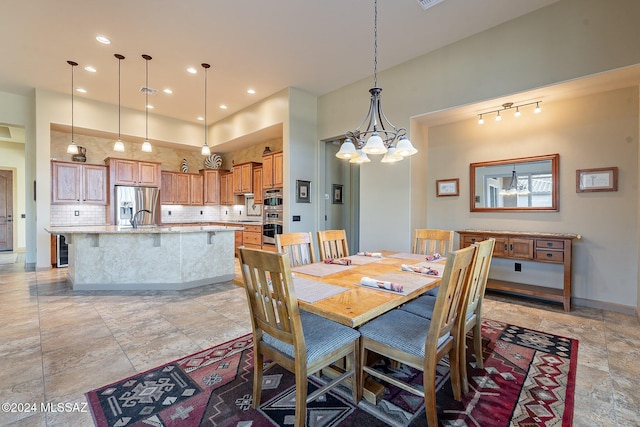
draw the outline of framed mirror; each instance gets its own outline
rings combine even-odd
[[[475,163],[470,164],[470,211],[475,212],[520,212],[543,211],[558,211],[559,165],[559,154],[546,155]]]

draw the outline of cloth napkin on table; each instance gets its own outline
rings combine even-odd
[[[346,258],[329,258],[324,260],[325,265],[326,264],[331,264],[342,265],[346,266],[347,265],[351,265],[352,261],[350,259]]]
[[[396,292],[403,292],[403,286],[400,284],[392,282],[376,280],[368,277],[362,277],[359,284],[371,287],[384,289]]]
[[[357,254],[355,255],[361,256],[376,257],[381,258],[382,256],[383,255],[379,252],[357,252]]]
[[[432,253],[434,254],[430,254],[425,257],[426,261],[436,261],[442,258],[442,256],[438,253]]]
[[[438,270],[429,267],[423,266],[411,266],[406,264],[402,264],[401,266],[401,270],[433,276],[438,276],[439,274]]]

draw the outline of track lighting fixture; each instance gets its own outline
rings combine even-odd
[[[513,102],[509,102],[502,104],[502,108],[494,110],[481,113],[478,114],[478,124],[482,125],[485,123],[484,116],[496,113],[495,121],[502,121],[503,117],[501,113],[511,109],[515,109],[514,117],[521,117],[522,113],[519,108],[535,104],[534,114],[538,114],[541,112],[540,103],[543,101],[537,101],[515,105]]]

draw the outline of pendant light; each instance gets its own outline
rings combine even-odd
[[[124,152],[125,148],[123,143],[121,139],[121,76],[121,61],[126,58],[120,54],[113,54],[118,60],[118,138],[113,147],[114,151],[120,152]]]
[[[142,57],[146,62],[146,71],[145,94],[145,140],[142,145],[142,152],[152,152],[152,147],[149,141],[148,134],[148,95],[149,91],[148,78],[148,64],[152,57],[143,53]]]
[[[393,153],[385,157],[384,163],[394,162],[417,153],[417,151],[406,136],[406,128],[396,128],[388,119],[384,113],[381,104],[381,88],[377,86],[377,17],[378,13],[377,0],[374,0],[374,87],[368,91],[371,95],[369,110],[364,120],[355,130],[346,132],[346,138],[339,151],[336,155],[337,158],[348,160],[352,163],[359,163],[371,161],[365,155],[370,154],[386,154],[390,148],[394,148]],[[358,156],[364,156],[361,161],[353,161]],[[366,129],[361,129],[366,123]]]
[[[70,60],[66,61],[71,67],[71,142],[67,148],[67,153],[72,154],[78,154],[79,151],[74,139],[74,67],[78,66],[78,63]]]
[[[202,63],[201,65],[204,69],[204,145],[202,146],[201,153],[202,155],[207,156],[211,155],[210,147],[208,146],[207,139],[207,113],[206,115],[207,109],[207,71],[210,67],[210,64]]]

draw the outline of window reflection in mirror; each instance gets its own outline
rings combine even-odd
[[[471,211],[558,211],[558,168],[559,154],[549,155],[476,163],[470,164],[471,198]]]

